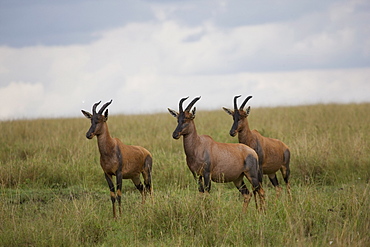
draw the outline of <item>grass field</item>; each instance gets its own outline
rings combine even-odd
[[[168,114],[110,116],[108,122],[111,135],[120,138],[124,143],[145,146],[153,155],[153,178],[154,196],[141,205],[141,197],[130,180],[125,180],[123,184],[123,216],[113,221],[108,188],[100,165],[96,138],[87,141],[85,134],[90,126],[90,121],[82,117],[77,119],[49,119],[10,121],[0,122],[1,135],[0,144],[0,246],[370,246],[370,144],[370,104],[331,105],[267,108],[252,108],[249,119],[250,126],[266,136],[280,139],[289,146],[292,154],[291,163],[291,181],[292,199],[284,192],[278,199],[266,176],[263,183],[266,194],[266,210],[264,214],[257,211],[252,200],[246,213],[242,212],[243,199],[233,184],[212,184],[212,190],[209,196],[199,195],[196,184],[186,164],[181,140],[175,140],[171,137],[177,123],[175,119]],[[237,142],[237,138],[230,137],[228,133],[232,124],[232,118],[222,111],[201,111],[200,106],[195,121],[199,134],[207,134],[220,142]],[[278,173],[278,178],[285,189],[282,177]]]

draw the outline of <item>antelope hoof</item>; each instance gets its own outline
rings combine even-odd
[[[279,186],[276,186],[276,197],[279,198],[281,194],[282,190],[283,189]]]
[[[245,195],[243,207],[243,212],[246,212],[251,198],[251,194],[247,194],[249,195]]]

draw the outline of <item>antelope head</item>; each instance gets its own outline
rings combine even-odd
[[[96,112],[96,111],[97,106],[102,102],[100,101],[97,103],[93,104],[92,110],[93,114],[83,110],[81,110],[85,117],[91,120],[91,126],[87,133],[86,132],[86,136],[88,139],[92,139],[95,135],[99,136],[102,132],[102,127],[104,123],[108,120],[108,109],[105,109],[112,103],[112,99],[111,101],[104,104],[98,112]],[[104,111],[104,116],[103,114]]]
[[[234,97],[234,110],[233,110],[223,107],[224,111],[233,117],[233,121],[234,121],[231,129],[229,133],[233,138],[237,133],[237,132],[241,131],[241,130],[245,125],[243,124],[249,114],[250,110],[250,106],[245,110],[243,109],[250,98],[252,98],[252,96],[248,96],[241,105],[238,110],[237,103],[237,99],[242,96],[240,95]]]
[[[177,112],[173,110],[168,108],[168,110],[172,116],[176,117],[177,119],[178,124],[175,130],[172,135],[174,139],[178,139],[182,136],[180,135],[185,135],[189,133],[189,128],[188,128],[191,121],[195,118],[196,108],[195,106],[191,112],[191,109],[196,102],[201,98],[197,97],[191,101],[191,102],[183,111],[183,102],[189,97],[183,98],[182,98],[179,103],[179,112]]]

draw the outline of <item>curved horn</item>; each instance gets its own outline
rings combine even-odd
[[[94,104],[92,109],[93,113],[94,116],[96,114],[96,110],[97,106],[102,102],[100,101]]]
[[[98,114],[102,114],[105,109],[112,103],[112,100],[108,102],[103,105],[99,111]]]
[[[241,98],[241,95],[237,96],[235,96],[234,99],[234,110],[237,110],[237,100],[240,96]]]
[[[193,100],[186,108],[185,111],[190,111],[190,110],[193,106],[201,97],[199,97],[201,96],[197,97],[194,99]]]
[[[240,107],[240,110],[243,110],[244,107],[250,98],[252,98],[252,96],[248,96],[244,101]]]
[[[189,98],[190,97],[184,97],[186,98],[182,98],[179,103],[179,111],[180,113],[183,112],[183,102]]]

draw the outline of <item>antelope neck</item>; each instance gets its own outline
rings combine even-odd
[[[103,127],[103,130],[101,134],[97,135],[98,144],[99,150],[101,155],[110,155],[113,151],[114,153],[115,142],[113,138],[110,135],[107,124],[105,123],[104,122],[102,129]]]
[[[247,144],[251,143],[253,139],[251,129],[250,131],[249,125],[247,120],[245,120],[245,124],[243,128],[238,132],[238,137],[239,143],[243,143]]]
[[[193,155],[195,147],[197,147],[197,143],[199,139],[195,126],[196,125],[192,122],[189,127],[192,128],[187,135],[183,135],[183,142],[184,148],[186,155]]]

